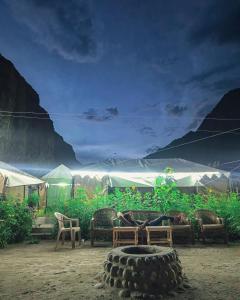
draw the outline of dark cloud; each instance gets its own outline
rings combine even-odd
[[[140,134],[149,136],[154,137],[156,137],[156,134],[152,127],[148,126],[145,126],[139,129]]]
[[[66,1],[50,0],[52,1],[44,0],[4,0],[5,2],[10,8],[15,18],[20,22],[26,25],[33,33],[35,37],[35,41],[42,45],[51,51],[55,51],[60,55],[66,59],[73,60],[79,62],[88,62],[96,59],[97,51],[93,21],[88,3],[84,0],[70,0]]]
[[[215,66],[215,67],[205,71],[193,76],[188,80],[184,82],[183,83],[183,84],[200,83],[207,79],[216,75],[222,74],[232,70],[237,67],[237,63],[236,62],[234,63],[217,66]]]
[[[187,110],[187,106],[173,105],[170,104],[166,105],[166,110],[168,113],[168,114],[176,116],[180,116]]]
[[[230,89],[234,89],[239,87],[240,85],[240,78],[229,78],[227,79],[221,79],[217,80],[211,84],[211,89],[215,91],[218,91],[223,92]]]
[[[117,107],[113,107],[111,108],[107,108],[106,111],[112,115],[115,116],[119,115],[119,111],[118,111]]]
[[[115,108],[109,108],[105,109],[105,112],[101,114],[100,112],[95,109],[91,108],[87,110],[89,111],[83,112],[84,119],[91,121],[102,122],[111,120],[119,114],[118,110],[115,106]]]
[[[219,45],[234,43],[240,43],[240,0],[231,0],[227,1],[223,0],[215,0],[213,5],[212,5],[205,10],[203,15],[200,19],[196,25],[194,30],[190,33],[190,41],[194,44],[199,44],[205,41],[210,41]]]
[[[176,64],[179,60],[179,58],[175,56],[168,56],[170,57],[159,58],[154,60],[152,57],[152,59],[150,58],[147,64],[151,69],[156,71],[160,73],[164,73],[167,71],[171,70],[173,66],[177,65]]]

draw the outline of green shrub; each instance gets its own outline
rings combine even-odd
[[[26,207],[24,203],[19,203],[18,201],[10,200],[5,201],[0,201],[0,219],[4,221],[0,225],[0,247],[4,247],[9,243],[20,242],[24,240],[30,236],[32,227],[32,217],[30,211]]]
[[[24,202],[30,207],[34,207],[32,208],[38,207],[39,203],[40,197],[37,192],[33,192],[28,198],[26,198]]]
[[[127,188],[123,190],[117,189],[112,193],[108,195],[103,195],[100,191],[96,191],[95,195],[91,198],[88,197],[86,192],[83,188],[79,188],[74,199],[66,200],[59,200],[54,206],[47,208],[46,213],[51,216],[56,210],[72,218],[79,218],[82,233],[85,238],[89,238],[89,231],[90,221],[95,211],[100,208],[107,207],[113,207],[116,211],[133,210],[156,210],[166,214],[172,210],[177,210],[185,212],[195,223],[194,215],[195,211],[200,208],[210,209],[215,212],[221,217],[225,218],[227,230],[231,237],[235,238],[240,237],[240,203],[239,198],[235,193],[227,194],[215,194],[211,192],[204,194],[188,194],[181,192],[171,180],[170,176],[166,179],[157,178],[156,186],[152,192],[140,193],[135,187]]]

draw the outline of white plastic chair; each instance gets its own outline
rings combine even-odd
[[[56,250],[58,246],[58,244],[62,233],[62,245],[64,244],[65,238],[65,234],[66,232],[70,232],[72,247],[73,250],[75,247],[75,243],[76,233],[78,233],[79,244],[80,246],[81,240],[81,230],[79,224],[79,219],[73,219],[66,216],[58,212],[55,212],[54,214],[58,221],[59,229],[58,231],[55,249]],[[65,223],[69,223],[69,227],[65,227]],[[73,226],[73,222],[77,223],[76,224],[76,226]]]

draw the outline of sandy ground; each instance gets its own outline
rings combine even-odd
[[[70,245],[66,244],[60,248],[57,252],[53,251],[54,246],[54,242],[50,241],[41,241],[40,244],[32,245],[23,244],[10,246],[6,249],[0,251],[0,299],[56,299],[60,300],[65,299],[116,299],[109,289],[98,289],[94,288],[96,281],[94,278],[97,273],[102,270],[102,264],[108,252],[112,248],[104,246],[92,248],[87,244],[73,250],[70,249]],[[183,293],[178,295],[175,299],[195,299],[201,300],[214,299],[219,299],[240,300],[240,243],[235,243],[228,246],[220,244],[210,245],[178,246],[176,247],[185,272],[189,279],[192,288]],[[170,297],[166,297],[166,299],[174,299]]]

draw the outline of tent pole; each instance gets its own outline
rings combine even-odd
[[[197,180],[196,184],[197,182],[196,189],[197,195],[199,191],[198,188],[198,182]]]
[[[48,202],[48,189],[46,185],[45,184],[46,192],[45,205],[45,211],[46,213]]]
[[[40,196],[39,185],[37,185],[38,197],[39,200],[37,206],[38,206],[38,210],[40,206]]]
[[[25,193],[26,193],[25,189],[25,185],[22,187],[24,187],[23,192],[23,201],[25,198]]]
[[[72,177],[72,183],[71,194],[71,198],[75,199],[74,198],[75,194],[75,187],[74,189],[75,186],[74,177]]]

